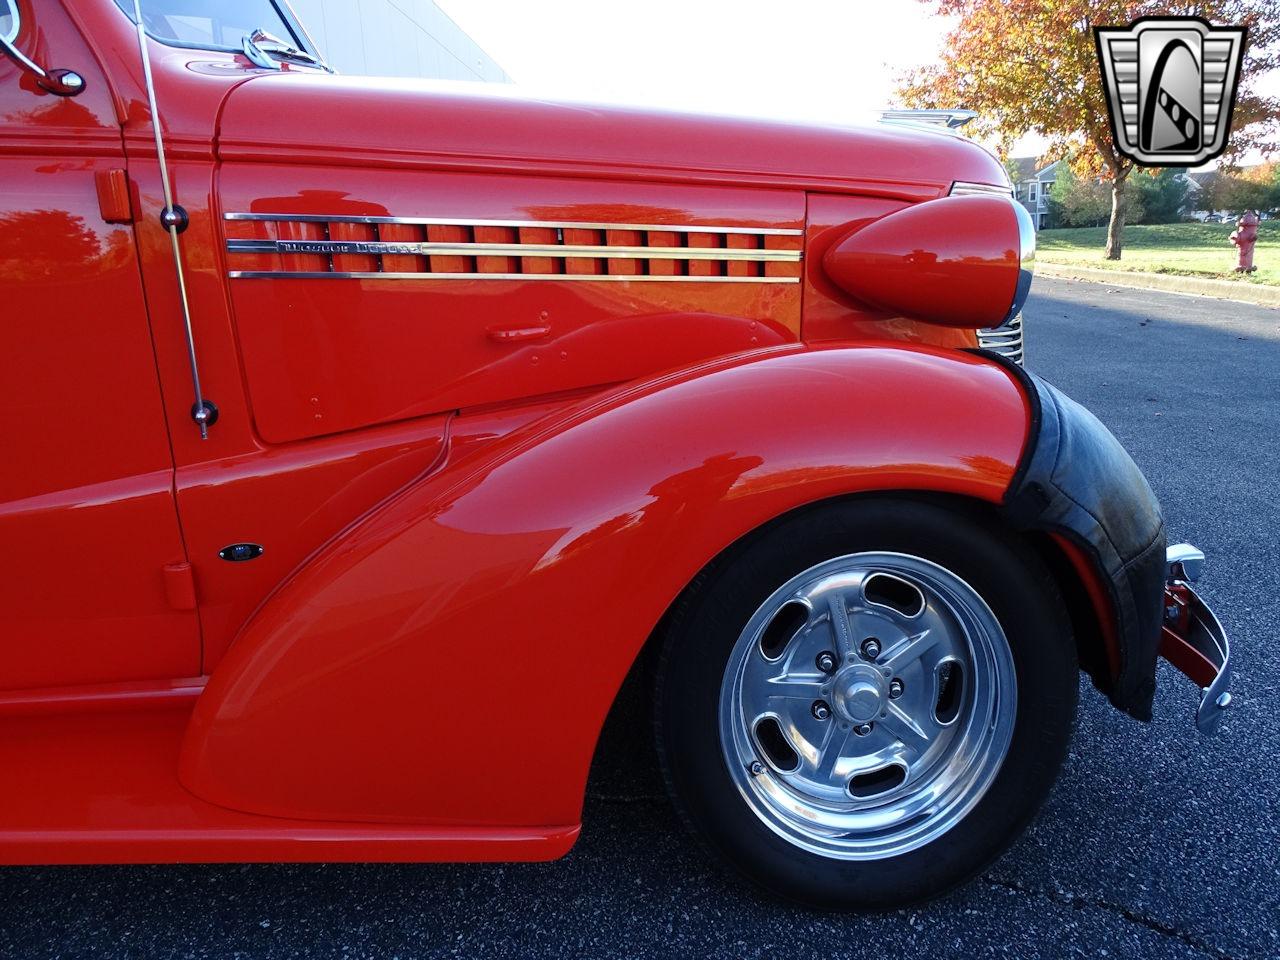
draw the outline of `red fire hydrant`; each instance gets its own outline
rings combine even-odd
[[[1237,222],[1237,228],[1230,236],[1230,240],[1238,247],[1238,265],[1233,269],[1237,272],[1253,272],[1257,269],[1253,263],[1254,250],[1258,233],[1259,218],[1256,212],[1246,211]]]

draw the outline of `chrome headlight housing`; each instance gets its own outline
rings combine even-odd
[[[1033,274],[1036,239],[1034,225],[1028,211],[1014,198],[1012,187],[1001,185],[958,182],[953,184],[949,195],[996,195],[1009,197],[1018,216],[1020,243],[1020,272],[1009,316],[999,327],[978,330],[978,340],[981,347],[1000,354],[1021,365],[1025,364],[1025,346],[1024,321],[1021,312],[1030,290]]]

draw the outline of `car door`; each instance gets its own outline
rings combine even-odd
[[[0,328],[0,643],[0,691],[197,675],[200,668],[200,640],[174,503],[172,462],[135,247],[120,126],[103,73],[59,2],[0,0],[0,34],[41,67],[75,70],[86,82],[75,97],[48,93],[11,57],[0,54]]]

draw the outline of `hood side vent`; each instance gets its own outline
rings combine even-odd
[[[803,236],[800,230],[730,225],[710,226],[549,222],[443,221],[381,217],[325,217],[279,214],[227,214],[225,218],[231,277],[326,277],[406,279],[625,279],[799,283]]]

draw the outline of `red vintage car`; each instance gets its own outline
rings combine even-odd
[[[860,130],[696,117],[533,100],[484,87],[335,77],[282,0],[0,0],[0,205],[5,341],[0,358],[0,770],[0,863],[537,860],[562,856],[578,837],[587,771],[616,692],[637,664],[650,664],[658,754],[676,808],[707,848],[746,876],[782,896],[829,906],[891,906],[936,894],[983,870],[1025,826],[1052,785],[1071,735],[1081,667],[1120,710],[1149,719],[1159,652],[1205,689],[1198,723],[1210,730],[1229,701],[1226,636],[1191,588],[1203,556],[1187,545],[1168,549],[1159,507],[1138,468],[1095,417],[1007,357],[980,349],[979,332],[1017,317],[1031,281],[1032,228],[994,157],[956,135],[887,125]]]

